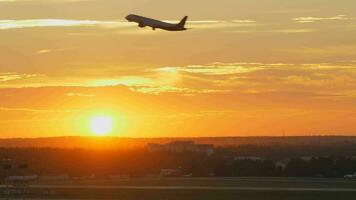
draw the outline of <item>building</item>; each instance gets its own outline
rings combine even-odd
[[[233,160],[247,160],[258,161],[262,161],[267,159],[260,157],[255,157],[251,156],[253,157],[238,156],[233,158],[235,159]]]
[[[169,152],[178,153],[189,152],[202,153],[208,155],[210,155],[214,153],[214,146],[210,144],[196,144],[192,141],[173,141],[167,144],[153,144],[155,143],[148,144],[148,147],[149,151],[154,152],[158,152],[162,151]]]

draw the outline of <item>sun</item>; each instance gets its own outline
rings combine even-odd
[[[93,134],[97,135],[98,136],[104,136],[108,134],[112,131],[113,125],[113,121],[112,117],[106,116],[94,116],[96,117],[92,117],[90,123],[90,128]]]

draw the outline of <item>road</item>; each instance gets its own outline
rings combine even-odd
[[[338,199],[349,200],[354,200],[356,193],[356,181],[337,179],[327,179],[273,178],[264,178],[259,178],[157,178],[112,180],[108,179],[86,180],[43,181],[34,182],[29,187],[32,194],[29,197],[33,198],[46,196],[52,199],[104,199],[108,200],[125,199],[129,200],[146,199],[171,200],[195,200],[199,199],[212,200],[219,200],[222,196],[227,200],[233,200],[237,197],[242,200],[282,200],[286,199],[293,200],[313,200],[317,199],[330,200]],[[46,191],[53,192],[53,195],[43,194]],[[4,189],[5,185],[0,185],[0,189]]]
[[[37,189],[94,189],[139,190],[200,190],[223,191],[283,191],[306,192],[311,192],[315,191],[322,192],[356,192],[356,182],[342,179],[313,179],[291,178],[264,178],[259,178],[167,178],[135,179],[111,180],[94,180],[78,181],[72,180],[61,182],[39,182],[31,184],[28,188]],[[5,185],[0,185],[0,188],[5,188]]]
[[[315,191],[322,192],[356,192],[356,187],[355,189],[349,188],[314,188],[280,187],[237,187],[215,186],[125,186],[105,185],[107,186],[99,185],[31,185],[30,188],[37,189],[121,189],[144,190],[218,190],[241,191],[284,191],[307,192]],[[3,188],[4,186],[0,186]]]

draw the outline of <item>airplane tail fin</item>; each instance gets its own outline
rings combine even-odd
[[[180,22],[178,25],[178,27],[182,28],[182,30],[185,26],[186,22],[188,18],[188,16],[185,16]]]

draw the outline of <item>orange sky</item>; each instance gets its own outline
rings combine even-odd
[[[345,0],[334,1],[316,0],[285,1],[275,0],[258,1],[254,0],[197,0],[193,1],[141,0],[0,0],[0,124],[0,137],[30,137],[76,135],[91,135],[89,122],[91,117],[100,115],[111,116],[114,121],[112,136],[137,137],[184,136],[244,136],[267,135],[349,135],[356,134],[354,123],[356,119],[356,2]],[[164,20],[177,21],[185,15],[190,15],[187,27],[193,28],[185,32],[167,32],[140,28],[123,20],[130,12]]]

